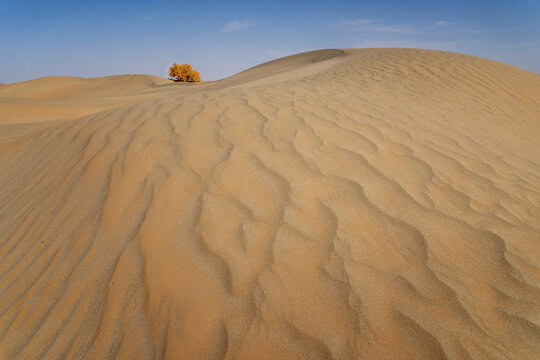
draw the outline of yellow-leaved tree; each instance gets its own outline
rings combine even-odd
[[[192,66],[188,64],[184,64],[180,65],[175,63],[169,68],[169,77],[177,81],[188,82],[200,82],[201,80],[199,72],[192,68]]]

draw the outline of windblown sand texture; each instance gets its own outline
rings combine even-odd
[[[96,79],[48,78],[0,87],[0,359],[540,359],[540,75],[491,61],[459,54],[409,49],[365,49],[361,50],[326,50],[301,54],[264,64],[223,80],[199,84],[180,84],[149,76],[122,76]]]

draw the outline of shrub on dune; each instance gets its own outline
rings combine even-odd
[[[169,68],[169,77],[176,81],[189,82],[200,82],[201,80],[199,72],[195,70],[192,66],[188,64],[184,64],[180,65],[175,63]]]

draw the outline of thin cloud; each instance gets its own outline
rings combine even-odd
[[[371,30],[376,32],[389,33],[409,33],[414,31],[411,27],[407,26],[376,26],[369,30]]]
[[[337,22],[337,26],[352,31],[376,32],[377,33],[410,33],[415,31],[412,27],[403,25],[389,25],[376,21],[372,19],[359,19],[349,20],[343,19]]]
[[[351,30],[371,24],[375,22],[375,20],[371,19],[363,19],[349,20],[343,19],[339,21],[338,21],[337,25],[340,27],[349,29]]]
[[[435,24],[436,27],[444,27],[449,26],[454,24],[453,22],[447,21],[441,20],[443,21],[437,21]]]
[[[223,27],[221,31],[225,33],[233,33],[238,32],[242,30],[244,30],[253,26],[253,21],[248,19],[249,20],[235,20],[228,23]]]

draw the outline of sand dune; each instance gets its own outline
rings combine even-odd
[[[540,352],[540,76],[496,62],[453,53],[406,49],[364,49],[360,50],[330,50],[301,54],[264,64],[224,80],[199,84],[167,84],[165,79],[143,76],[94,79],[48,78],[0,87],[0,228],[0,359],[538,359]]]
[[[122,75],[89,79],[70,77],[55,77],[43,78],[17,83],[0,86],[0,124],[9,123],[56,121],[70,120],[108,109],[130,104],[139,103],[149,97],[147,90],[170,84],[169,80],[155,76],[139,75]]]

